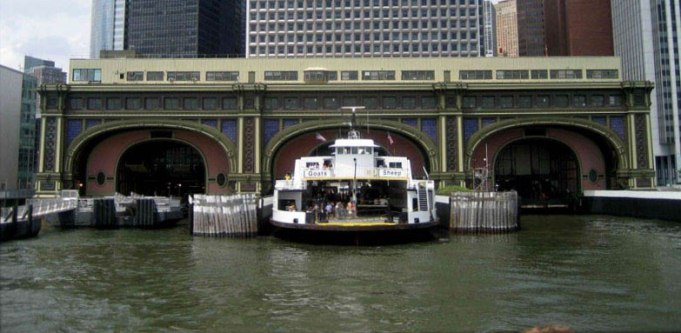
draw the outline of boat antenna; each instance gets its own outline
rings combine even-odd
[[[342,109],[348,109],[352,110],[352,116],[350,126],[350,130],[348,134],[349,139],[350,138],[359,138],[359,134],[355,127],[357,125],[356,116],[356,110],[359,109],[365,109],[365,107],[363,106],[346,106],[341,108]]]

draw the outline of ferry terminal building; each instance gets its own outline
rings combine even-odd
[[[655,186],[650,126],[650,82],[621,81],[620,59],[616,57],[544,57],[540,58],[317,58],[295,59],[149,59],[131,58],[72,60],[69,84],[41,86],[42,110],[40,162],[36,182],[36,195],[49,198],[62,189],[80,189],[81,195],[100,196],[132,192],[150,195],[220,194],[238,192],[272,193],[274,179],[282,179],[300,156],[329,154],[329,147],[337,137],[345,137],[350,114],[343,106],[363,106],[357,117],[363,138],[371,138],[380,146],[379,153],[409,157],[415,176],[435,179],[437,185],[475,186],[484,178],[495,190],[515,190],[528,199],[564,198],[584,190],[603,189],[650,188]]]

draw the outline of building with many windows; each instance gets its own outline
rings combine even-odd
[[[99,58],[99,53],[103,50],[109,51],[134,50],[138,56],[147,57],[233,57],[243,55],[242,17],[243,1],[237,0],[170,0],[164,1],[142,0],[131,1],[119,0],[94,0],[92,10],[91,53],[90,57],[94,59]]]
[[[612,28],[611,23],[610,0],[516,0],[517,12],[518,36],[519,52],[520,56],[613,56]]]
[[[485,57],[494,57],[497,53],[496,23],[496,10],[493,2],[489,0],[483,0],[483,34]]]
[[[496,14],[496,37],[498,49],[497,50],[499,56],[515,57],[519,56],[518,49],[518,26],[516,0],[504,0],[495,4]]]
[[[641,1],[612,1],[614,40],[615,53],[622,58],[623,78],[630,80],[646,80],[655,82],[655,89],[651,97],[651,123],[658,185],[681,183],[681,114],[679,110],[681,103],[681,73],[679,38],[681,31],[681,16],[678,0],[643,0]]]
[[[126,0],[92,0],[91,19],[90,58],[95,59],[99,58],[101,51],[125,50],[126,14]]]
[[[345,136],[350,115],[343,107],[364,106],[358,117],[361,136],[376,141],[378,154],[408,156],[415,177],[431,177],[440,186],[452,184],[470,186],[480,180],[476,169],[489,167],[489,181],[501,190],[517,189],[523,197],[565,200],[584,190],[632,188],[651,188],[654,184],[649,127],[649,95],[653,85],[622,80],[619,57],[464,58],[361,58],[125,59],[72,60],[70,84],[41,87],[40,92],[45,99],[41,131],[42,143],[38,195],[49,196],[64,188],[81,189],[84,195],[98,196],[118,193],[169,194],[251,192],[271,193],[274,181],[291,171],[296,157],[327,153],[334,139]]]
[[[276,1],[262,0],[249,0],[248,4],[247,37],[247,57],[369,57],[374,56],[395,57],[476,57],[485,55],[483,0],[280,0]]]
[[[2,142],[0,148],[0,192],[3,198],[18,198],[23,196],[17,194],[21,190],[33,190],[35,151],[35,125],[36,79],[32,76],[0,65],[0,84],[3,88],[0,92],[0,133],[2,133]]]

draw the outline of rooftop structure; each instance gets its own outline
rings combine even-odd
[[[471,59],[463,58],[438,58],[422,59],[402,58],[389,61],[384,58],[357,59],[351,58],[242,59],[127,59],[71,60],[70,84],[129,84],[133,85],[186,84],[212,84],[257,83],[282,84],[307,83],[338,85],[350,83],[427,83],[461,81],[466,82],[514,82],[551,81],[555,82],[596,80],[617,82],[621,80],[619,59],[612,57],[548,58],[547,57],[510,59],[498,58]]]

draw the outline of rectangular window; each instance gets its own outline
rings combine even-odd
[[[87,108],[90,110],[101,110],[102,108],[102,100],[99,98],[88,98],[87,103]]]
[[[587,103],[586,102],[586,96],[584,95],[574,95],[573,98],[573,106],[578,107],[586,107]]]
[[[337,80],[337,72],[331,71],[313,70],[315,71],[304,71],[304,81],[307,83],[325,83],[333,80]]]
[[[540,95],[536,97],[535,107],[540,108],[544,108],[549,106],[550,99],[548,95]]]
[[[222,109],[227,110],[237,110],[238,108],[237,99],[233,97],[227,97],[229,98],[224,98],[222,101]]]
[[[164,72],[160,71],[154,71],[152,72],[147,72],[147,81],[163,81],[164,79]]]
[[[621,106],[623,105],[622,100],[623,102],[623,96],[618,94],[614,95],[610,95],[608,101],[608,106],[615,107]]]
[[[188,97],[183,99],[183,109],[186,110],[198,110],[199,108],[199,102],[197,98],[192,97]]]
[[[297,81],[298,79],[298,72],[296,71],[265,71],[265,80],[268,81]]]
[[[333,97],[324,97],[323,102],[324,109],[337,109],[340,107],[340,103],[339,98]]]
[[[72,110],[81,110],[83,107],[83,100],[80,98],[71,98],[69,102],[70,108]]]
[[[578,70],[567,69],[563,70],[551,70],[550,73],[550,78],[553,79],[581,79],[582,77],[582,70],[580,69]]]
[[[522,95],[518,97],[518,107],[523,108],[531,108],[532,106],[532,96],[526,95]]]
[[[459,72],[459,79],[462,80],[491,80],[492,78],[492,71],[490,70],[463,70]]]
[[[348,80],[358,80],[358,72],[356,71],[341,71],[341,80],[345,81]]]
[[[216,110],[218,105],[217,98],[211,97],[207,97],[203,99],[203,102],[202,109],[207,110]]]
[[[406,96],[402,98],[402,108],[405,109],[415,109],[416,107],[416,98],[411,96]]]
[[[108,98],[107,101],[106,109],[109,110],[120,110],[122,105],[121,100],[120,98]]]
[[[397,98],[393,96],[385,96],[387,97],[383,97],[383,108],[386,109],[393,109],[397,108]]]
[[[264,108],[267,110],[274,110],[279,108],[279,99],[275,97],[266,97],[264,100]]]
[[[363,100],[364,106],[368,109],[377,109],[378,107],[378,99],[375,97],[364,97]]]
[[[127,76],[127,81],[143,81],[144,77],[144,72],[140,71],[134,71],[130,72],[127,72],[126,78]]]
[[[501,80],[513,80],[528,79],[529,77],[529,71],[527,70],[497,70],[496,73],[496,79]]]
[[[513,108],[513,96],[501,96],[500,99],[500,107],[503,108]]]
[[[395,80],[395,71],[383,71],[380,70],[376,71],[362,71],[362,80]]]
[[[284,98],[284,108],[288,110],[294,110],[299,109],[299,99],[296,97],[291,97],[287,98]]]
[[[345,96],[344,98],[343,96],[343,101],[342,105],[345,106],[357,106],[358,104],[358,98],[353,96]]]
[[[437,101],[435,97],[433,96],[423,96],[421,100],[421,108],[424,109],[435,109],[437,106]]]
[[[483,96],[482,101],[482,107],[485,108],[494,108],[495,106],[495,97],[493,96]]]
[[[591,95],[589,101],[589,106],[596,107],[600,107],[604,106],[604,96],[602,95]]]
[[[210,72],[206,72],[206,81],[238,81],[239,79],[239,72],[237,71],[208,71]]]
[[[160,109],[160,103],[158,98],[145,98],[145,110],[156,110]]]
[[[125,109],[128,110],[138,110],[142,108],[142,101],[140,98],[134,97],[130,97],[125,99]]]
[[[567,107],[569,103],[569,99],[567,95],[557,95],[552,98],[552,106],[557,107]]]
[[[402,80],[434,80],[434,71],[426,71],[408,70],[404,70],[400,73],[402,73]]]
[[[531,70],[531,78],[534,79],[548,79],[548,71],[546,70]]]
[[[167,80],[170,81],[199,81],[200,79],[200,72],[196,71],[184,71],[180,72],[167,72]]]
[[[303,105],[305,109],[311,110],[315,110],[319,108],[319,103],[318,98],[314,97],[305,97],[303,100]]]
[[[476,108],[477,106],[477,98],[474,96],[464,96],[463,101],[463,108]]]
[[[171,97],[168,97],[164,98],[164,108],[168,110],[178,110],[180,109],[180,105],[179,100],[178,98]]]
[[[73,81],[101,82],[101,69],[74,69],[73,72],[73,78],[72,76]]]
[[[619,77],[618,70],[616,69],[598,69],[596,70],[587,70],[587,79],[618,79]]]

